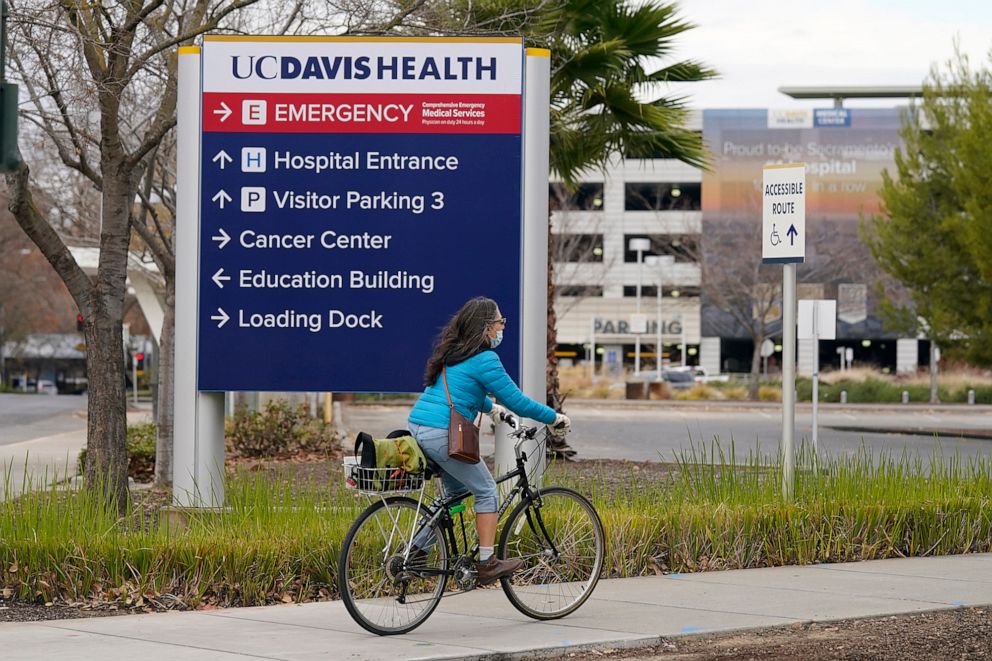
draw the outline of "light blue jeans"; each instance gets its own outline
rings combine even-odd
[[[474,494],[474,509],[476,513],[489,513],[497,511],[498,502],[496,482],[483,461],[474,464],[468,464],[448,457],[448,430],[409,423],[408,427],[425,454],[441,468],[443,488],[448,497],[468,492]],[[429,533],[425,533],[414,538],[414,545],[424,549],[430,547],[434,540],[426,538]]]
[[[447,496],[470,492],[475,496],[474,508],[477,513],[487,513],[496,512],[498,504],[496,483],[485,463],[481,461],[475,464],[465,463],[448,457],[448,430],[409,423],[409,429],[426,455],[440,467],[443,473],[443,485]]]

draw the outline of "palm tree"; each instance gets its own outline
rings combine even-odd
[[[575,186],[577,175],[586,170],[605,167],[610,158],[617,154],[674,158],[701,168],[707,163],[700,135],[685,128],[687,113],[684,97],[644,96],[666,84],[699,81],[714,77],[716,72],[695,61],[682,61],[654,66],[672,52],[673,38],[694,26],[677,18],[677,6],[648,1],[635,7],[626,0],[567,0],[562,7],[559,28],[547,42],[552,54],[550,158],[551,169],[569,186]],[[548,280],[547,372],[548,404],[559,411],[565,402],[560,390],[555,349],[557,342],[557,323],[552,259],[549,239]],[[551,449],[558,455],[569,456],[575,453],[561,441]]]
[[[705,167],[707,162],[701,136],[685,127],[688,113],[685,97],[656,95],[667,84],[700,81],[715,77],[715,71],[692,59],[668,63],[675,37],[695,26],[679,18],[677,4],[648,0],[638,3],[628,0],[464,0],[451,10],[455,25],[489,33],[523,34],[529,45],[549,47],[552,57],[551,89],[550,168],[568,186],[575,186],[580,172],[604,168],[615,154],[677,159],[697,167]],[[559,385],[556,355],[557,333],[554,305],[553,263],[549,240],[548,279],[548,405],[560,411],[564,402]],[[575,453],[563,443],[555,448],[557,454],[568,456]]]

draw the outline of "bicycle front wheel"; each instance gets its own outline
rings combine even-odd
[[[447,549],[438,525],[433,523],[421,537],[424,541],[419,555],[415,553],[406,558],[406,547],[415,529],[427,516],[421,507],[418,519],[418,501],[404,497],[394,497],[375,503],[365,510],[354,523],[345,538],[339,559],[338,578],[342,600],[353,619],[366,630],[381,635],[391,635],[409,632],[424,622],[434,610],[442,597],[446,581]]]
[[[525,615],[540,620],[556,619],[572,613],[587,600],[598,582],[605,556],[605,536],[601,520],[591,503],[580,494],[570,489],[555,487],[539,490],[539,498],[521,501],[512,512],[501,533],[498,552],[501,559],[522,559],[526,566],[512,576],[501,579],[502,588],[512,604]]]

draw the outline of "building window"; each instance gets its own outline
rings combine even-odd
[[[591,297],[603,297],[603,286],[597,285],[567,285],[556,287],[556,293],[558,297],[574,297],[578,298]]]
[[[701,183],[625,183],[625,211],[692,211],[701,209]]]
[[[682,235],[660,234],[655,235],[633,234],[626,234],[624,238],[624,262],[629,263],[637,263],[637,252],[629,249],[630,239],[636,239],[645,238],[651,240],[651,249],[643,253],[643,256],[658,255],[670,255],[675,257],[675,261],[679,263],[691,263],[699,261],[698,238],[694,235]]]
[[[597,211],[603,209],[603,183],[580,183],[575,189],[570,189],[562,183],[550,183],[549,188],[549,205],[553,211],[565,211],[572,210]]]
[[[700,287],[671,285],[665,285],[663,288],[663,297],[667,298],[696,297],[700,296]],[[655,285],[642,285],[641,290],[641,294],[642,298],[652,298],[657,296],[657,289]],[[636,286],[623,286],[623,296],[629,298],[636,297]],[[645,280],[647,280],[647,274],[645,274]]]
[[[603,262],[603,234],[553,234],[552,239],[552,253],[554,261],[558,263],[570,263]]]

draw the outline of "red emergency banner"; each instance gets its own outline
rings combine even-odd
[[[208,93],[203,94],[203,131],[208,132],[316,133],[390,133],[519,134],[521,130],[521,96],[512,94],[390,94]]]

